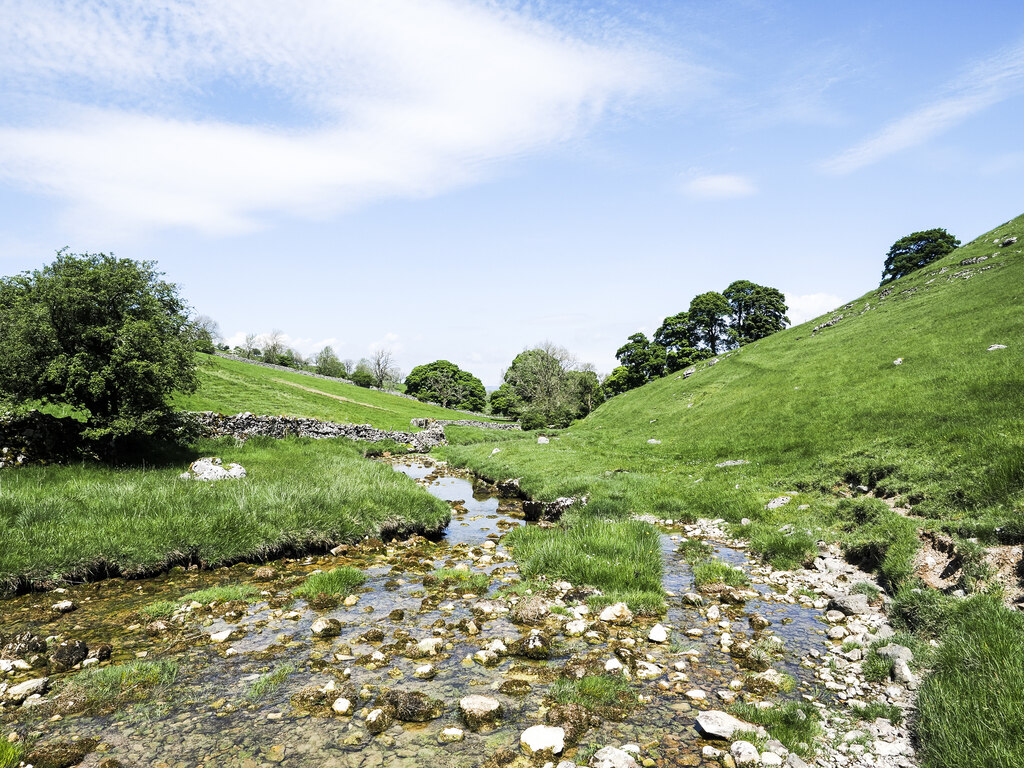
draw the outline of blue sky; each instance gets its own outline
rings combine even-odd
[[[155,260],[199,312],[215,317],[229,341],[279,328],[306,354],[330,343],[342,358],[357,359],[384,345],[403,367],[448,358],[495,385],[515,353],[548,339],[607,373],[625,337],[685,308],[692,296],[745,278],[783,289],[798,323],[876,286],[891,242],[912,231],[943,226],[966,241],[1024,211],[1024,4],[1017,2],[491,2],[413,0],[273,2],[268,0],[63,2],[0,0],[0,275],[40,267],[60,248]]]

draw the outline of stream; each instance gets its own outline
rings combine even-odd
[[[660,532],[669,612],[658,620],[670,631],[669,642],[658,644],[646,640],[655,619],[637,619],[628,627],[601,627],[594,612],[582,617],[602,631],[590,636],[568,637],[561,626],[577,616],[550,614],[544,628],[555,635],[549,660],[533,660],[502,653],[496,666],[484,666],[472,657],[495,639],[509,646],[531,628],[513,623],[508,612],[483,613],[490,602],[508,607],[516,597],[500,590],[519,581],[516,565],[500,540],[505,532],[524,523],[520,501],[499,498],[464,475],[448,471],[427,457],[402,457],[391,464],[452,505],[452,519],[442,540],[367,541],[325,556],[278,560],[260,567],[245,563],[209,571],[175,569],[164,576],[139,580],[112,579],[70,587],[62,593],[28,594],[4,601],[0,633],[9,636],[29,628],[48,638],[77,638],[92,648],[109,642],[113,656],[99,666],[143,660],[174,659],[180,667],[175,681],[154,696],[105,715],[53,714],[44,707],[4,707],[2,737],[14,732],[41,745],[93,738],[97,743],[81,766],[153,766],[160,768],[291,766],[333,768],[477,766],[507,750],[519,755],[519,736],[528,727],[544,723],[550,701],[544,698],[567,664],[588,661],[602,665],[615,655],[655,664],[662,673],[652,679],[629,678],[641,703],[622,720],[606,719],[590,728],[563,757],[585,764],[597,745],[638,745],[638,761],[648,766],[717,765],[703,759],[693,718],[702,709],[726,709],[734,687],[751,673],[719,648],[721,631],[730,631],[734,642],[755,639],[748,617],[754,613],[770,622],[759,636],[778,638],[772,667],[795,678],[796,689],[763,698],[825,697],[801,659],[827,650],[820,610],[781,599],[768,584],[752,584],[758,594],[741,605],[719,605],[721,626],[681,597],[694,590],[691,569],[676,553],[681,531],[671,527]],[[444,703],[441,716],[424,722],[399,722],[374,736],[367,728],[366,715],[383,688],[422,692]],[[290,594],[311,572],[352,565],[367,576],[351,605],[314,607]],[[218,604],[154,623],[138,611],[158,601],[175,601],[197,589],[246,583],[259,591],[255,602]],[[352,716],[311,711],[293,703],[297,693],[330,685],[351,687],[357,695]],[[500,700],[503,715],[494,727],[474,733],[459,713],[459,699],[474,693]],[[440,568],[457,568],[490,577],[486,593],[425,587],[424,577]],[[747,570],[751,565],[743,551],[713,542],[716,557]],[[313,637],[313,623],[322,617],[340,621],[340,635],[327,639]],[[436,655],[420,655],[414,643],[434,636],[442,641]],[[280,683],[255,696],[254,683],[277,669]],[[46,673],[14,670],[0,676],[11,685]],[[78,609],[61,616],[51,609],[57,600],[73,600]],[[442,744],[443,729],[462,729],[462,740]],[[418,678],[416,669],[430,663],[436,673],[431,680]],[[50,675],[51,689],[77,672]],[[565,591],[549,583],[543,594],[552,598]]]

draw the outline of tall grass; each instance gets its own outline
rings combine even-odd
[[[60,695],[76,703],[78,709],[87,710],[125,702],[143,700],[154,689],[171,685],[178,675],[178,664],[170,660],[148,661],[137,660],[125,664],[86,669],[65,682]]]
[[[60,575],[80,577],[99,572],[143,573],[183,561],[211,564],[334,543],[392,531],[434,529],[445,525],[451,515],[447,505],[419,488],[412,480],[383,465],[364,460],[358,445],[346,440],[271,439],[253,438],[242,446],[229,439],[204,441],[195,447],[199,455],[217,455],[247,467],[245,479],[206,483],[178,479],[182,467],[117,469],[95,464],[25,468],[0,472],[0,586],[16,584],[20,578],[44,582]]]
[[[333,596],[347,596],[357,587],[365,583],[367,577],[359,570],[350,566],[345,566],[328,571],[311,574],[303,583],[293,591],[295,595],[309,600],[320,595]]]

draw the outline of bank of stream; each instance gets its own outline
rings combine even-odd
[[[87,744],[69,765],[174,767],[275,765],[331,767],[512,765],[567,760],[586,765],[599,746],[623,747],[645,766],[720,765],[729,741],[709,740],[696,729],[696,715],[744,700],[761,707],[808,701],[827,712],[849,700],[887,695],[857,677],[856,633],[864,643],[879,633],[882,621],[868,616],[831,617],[842,633],[824,621],[829,589],[775,574],[753,563],[712,524],[688,526],[660,521],[668,611],[660,618],[602,622],[590,589],[551,580],[522,581],[502,538],[505,532],[524,523],[522,505],[425,456],[390,461],[452,507],[452,521],[441,540],[367,541],[325,555],[202,571],[178,569],[160,577],[137,580],[111,579],[52,592],[23,595],[3,602],[0,632],[7,642],[0,668],[3,734],[25,746],[25,756],[54,754],[54,745]],[[85,709],[61,691],[86,665],[95,668],[163,660],[178,665],[175,678],[140,700],[109,711],[99,702]],[[686,537],[710,540],[717,558],[742,569],[753,579],[749,587],[699,593],[677,547]],[[350,566],[367,578],[345,602],[306,601],[292,594],[310,574]],[[565,744],[560,753],[530,753],[520,737],[535,725],[561,731]],[[237,585],[251,588],[250,598],[207,603],[181,601],[198,590]],[[81,641],[90,658],[62,672],[53,652],[68,640]],[[459,710],[474,693],[499,704],[482,721]],[[618,682],[589,699],[579,681],[605,677]],[[11,649],[12,637],[45,639],[46,650]],[[760,743],[765,764],[784,759],[789,750]],[[27,697],[10,696],[15,687],[45,678]],[[160,616],[150,608],[155,604],[172,606]]]

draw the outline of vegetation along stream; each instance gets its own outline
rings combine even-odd
[[[390,461],[453,508],[444,538],[362,542],[321,557],[283,559],[259,566],[244,563],[211,571],[175,569],[164,576],[139,580],[112,579],[13,598],[4,605],[4,730],[34,765],[133,766],[460,766],[534,764],[567,759],[584,765],[600,746],[626,747],[643,766],[720,764],[694,725],[703,710],[728,709],[752,719],[765,712],[783,713],[795,724],[779,753],[812,751],[816,707],[836,694],[823,686],[815,664],[835,645],[823,620],[824,598],[772,578],[738,549],[704,540],[701,532],[674,522],[660,528],[668,613],[656,620],[606,606],[593,589],[551,580],[522,580],[502,538],[506,531],[524,524],[521,504],[427,457]],[[19,702],[9,694],[18,684],[43,679]],[[695,584],[695,571],[710,566],[718,575]]]

